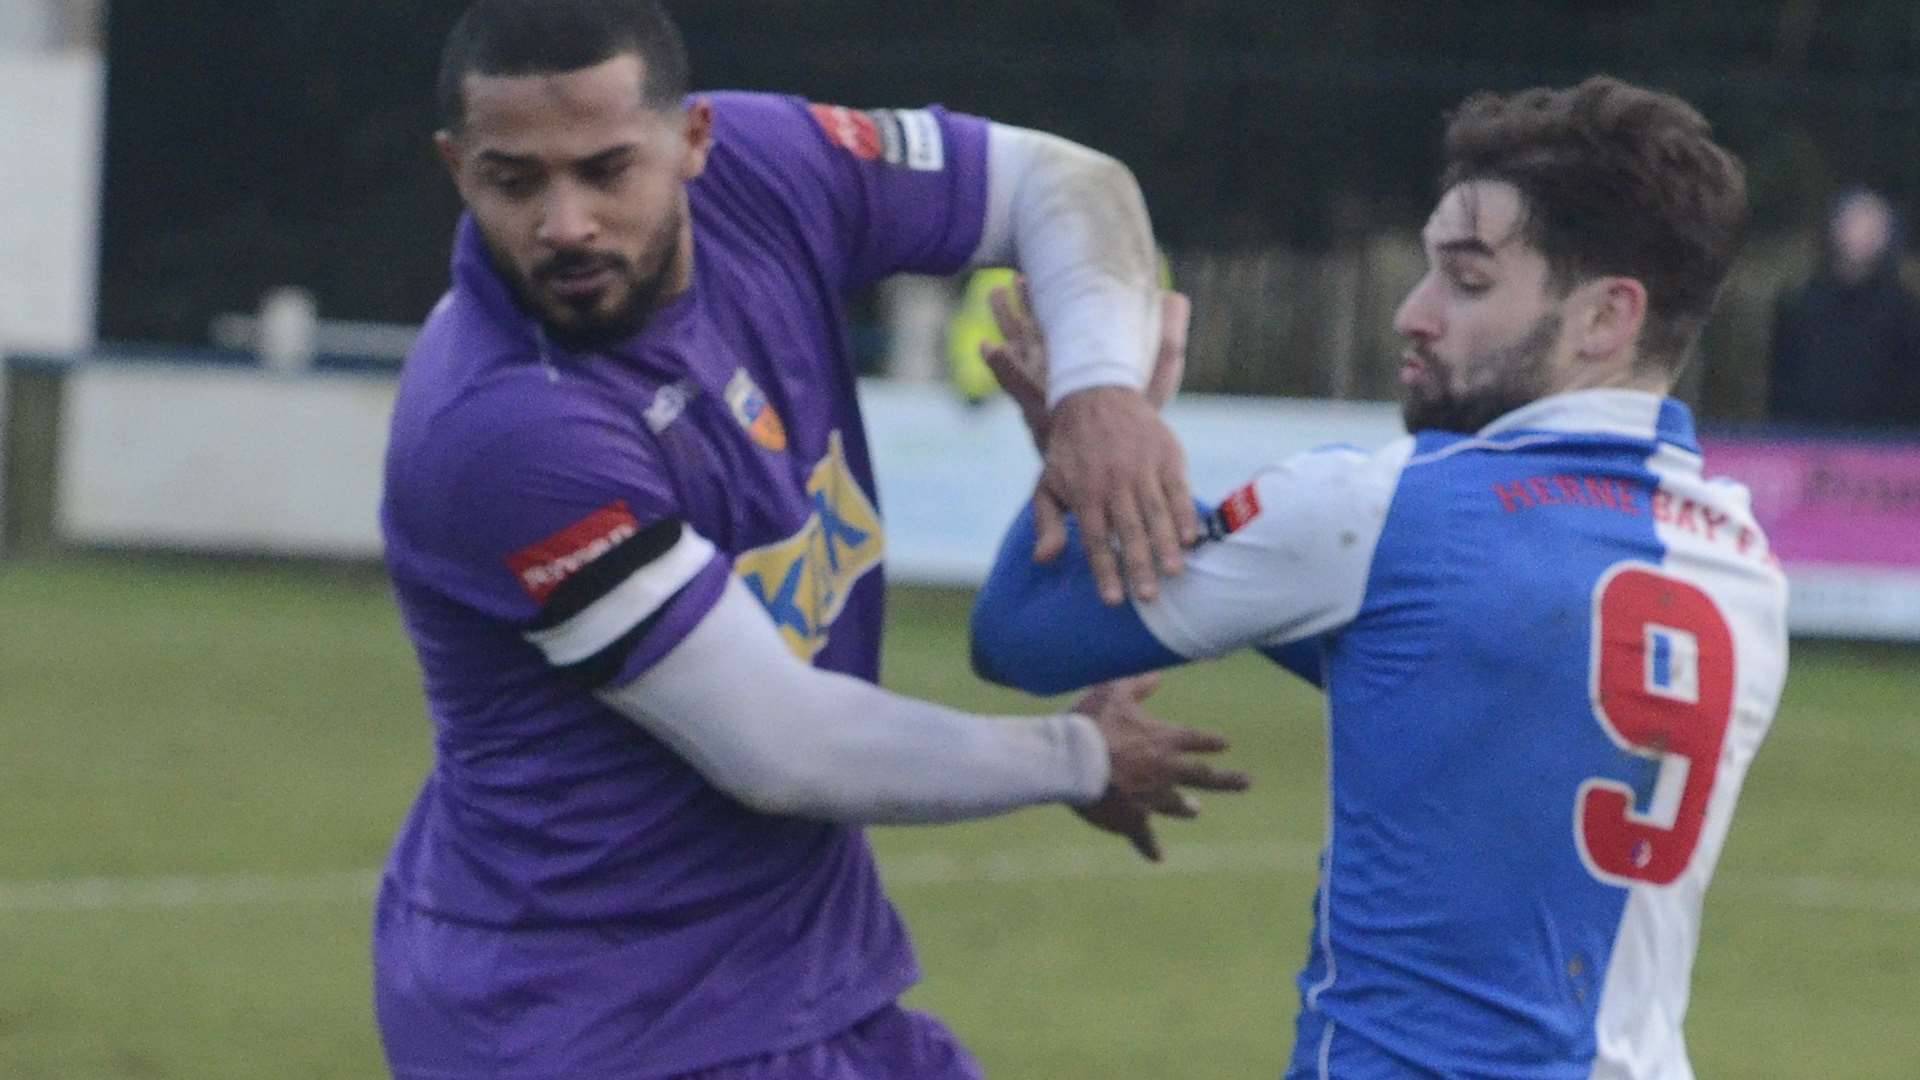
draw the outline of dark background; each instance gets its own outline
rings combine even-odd
[[[1806,228],[1841,183],[1877,184],[1905,206],[1920,189],[1920,3],[1880,0],[1841,4],[1802,0],[1505,2],[1351,0],[1323,3],[1088,0],[903,4],[897,0],[690,0],[672,6],[688,37],[697,86],[778,89],[860,106],[941,103],[1069,136],[1123,157],[1140,174],[1164,242],[1174,252],[1272,246],[1325,249],[1344,228],[1415,230],[1430,204],[1442,112],[1473,89],[1568,83],[1601,70],[1678,92],[1695,102],[1750,165],[1760,233]],[[327,317],[417,322],[446,285],[446,245],[459,204],[430,150],[432,85],[442,37],[464,5],[460,0],[262,0],[221,6],[165,0],[113,0],[107,22],[109,70],[100,328],[104,340],[203,343],[214,313],[250,310],[277,283],[309,287]]]

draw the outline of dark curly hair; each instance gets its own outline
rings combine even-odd
[[[1503,181],[1516,187],[1523,201],[1523,237],[1546,256],[1555,286],[1562,292],[1594,277],[1616,275],[1638,279],[1648,290],[1648,313],[1639,344],[1642,360],[1676,375],[1697,342],[1744,237],[1749,210],[1745,172],[1739,159],[1713,141],[1710,125],[1693,107],[1676,97],[1599,75],[1568,89],[1535,88],[1508,94],[1484,92],[1471,96],[1448,117],[1442,188],[1478,181]]]
[[[437,102],[445,130],[459,132],[465,119],[464,80],[469,75],[511,76],[564,73],[590,67],[624,54],[638,55],[645,71],[644,99],[648,105],[661,110],[675,108],[689,89],[689,61],[679,31],[664,9],[653,0],[478,0],[460,17],[445,42],[437,87]]]

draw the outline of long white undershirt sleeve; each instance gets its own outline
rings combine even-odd
[[[1145,201],[1131,172],[1117,160],[1054,135],[993,123],[988,136],[988,215],[973,266],[1015,266],[1027,276],[1038,320],[1049,343],[1048,408],[1075,391],[1101,385],[1145,387],[1160,330],[1158,258]]]
[[[1098,800],[1108,783],[1105,740],[1090,720],[1078,715],[999,717],[972,715],[892,693],[855,678],[817,669],[793,657],[760,605],[737,580],[729,580],[722,598],[690,634],[647,673],[623,686],[600,690],[601,699],[668,745],[717,787],[757,811],[851,823],[888,824],[934,823],[990,816],[1020,807],[1051,802],[1086,804]]]

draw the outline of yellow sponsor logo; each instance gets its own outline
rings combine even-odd
[[[735,559],[735,572],[771,614],[785,643],[800,659],[810,661],[827,643],[831,629],[858,580],[882,561],[884,542],[879,514],[848,468],[840,431],[830,433],[828,452],[811,473],[806,489],[815,509],[801,529],[784,540],[745,552]]]

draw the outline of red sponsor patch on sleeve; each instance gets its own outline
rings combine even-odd
[[[878,161],[884,153],[883,137],[876,120],[867,113],[841,106],[812,104],[810,111],[830,141],[863,161]]]
[[[639,531],[638,522],[624,501],[618,501],[596,511],[567,528],[508,557],[506,561],[524,589],[536,602],[544,603],[558,586],[581,569]]]
[[[1261,507],[1255,485],[1250,483],[1229,496],[1220,507],[1220,513],[1228,533],[1236,532],[1261,514]]]

